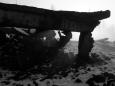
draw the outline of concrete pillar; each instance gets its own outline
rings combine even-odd
[[[81,32],[80,35],[79,39],[78,52],[78,58],[77,56],[78,62],[80,60],[84,61],[88,61],[89,59],[89,54],[91,51],[91,50],[93,47],[94,40],[93,40],[91,32]]]

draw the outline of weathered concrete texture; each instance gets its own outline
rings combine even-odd
[[[99,20],[107,18],[110,16],[110,11],[108,10],[104,11],[90,12],[83,12],[67,11],[56,11],[43,9],[39,8],[24,6],[21,5],[7,4],[0,3],[0,22],[1,26],[2,26],[6,25],[4,26],[19,27],[32,28],[36,28],[40,30],[68,30],[80,32],[88,31],[92,31],[99,23]]]

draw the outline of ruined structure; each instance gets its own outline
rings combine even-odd
[[[34,28],[36,29],[36,33],[34,34],[40,34],[38,33],[42,31],[53,30],[58,30],[67,31],[76,32],[80,32],[79,43],[79,48],[78,46],[79,51],[78,54],[79,58],[84,58],[86,60],[89,55],[90,52],[93,46],[93,42],[94,42],[92,37],[92,33],[91,33],[94,29],[100,22],[100,20],[110,17],[110,11],[108,10],[104,11],[90,12],[84,12],[66,11],[55,11],[46,9],[31,7],[19,5],[10,4],[6,4],[0,3],[0,30],[3,31],[8,32],[12,32],[12,31],[16,32],[16,30],[7,28],[8,27],[29,28],[28,29]],[[22,28],[22,34],[24,30]],[[30,34],[29,36],[31,36]],[[26,33],[26,30],[25,31]]]

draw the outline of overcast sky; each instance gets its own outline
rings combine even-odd
[[[103,10],[110,10],[111,12],[111,17],[107,19],[101,21],[101,24],[98,26],[96,28],[93,33],[93,37],[96,39],[104,38],[106,37],[110,38],[111,41],[115,40],[115,22],[114,24],[115,20],[115,9],[114,4],[115,6],[115,0],[0,0],[0,2],[8,3],[17,4],[32,6],[43,8],[49,9],[60,10],[78,11],[82,12],[84,11],[85,13],[85,11],[89,12]],[[75,32],[73,38],[74,39],[78,39],[78,34],[77,36]]]

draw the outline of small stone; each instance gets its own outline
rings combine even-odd
[[[77,83],[82,83],[82,81],[78,78],[74,81]]]

